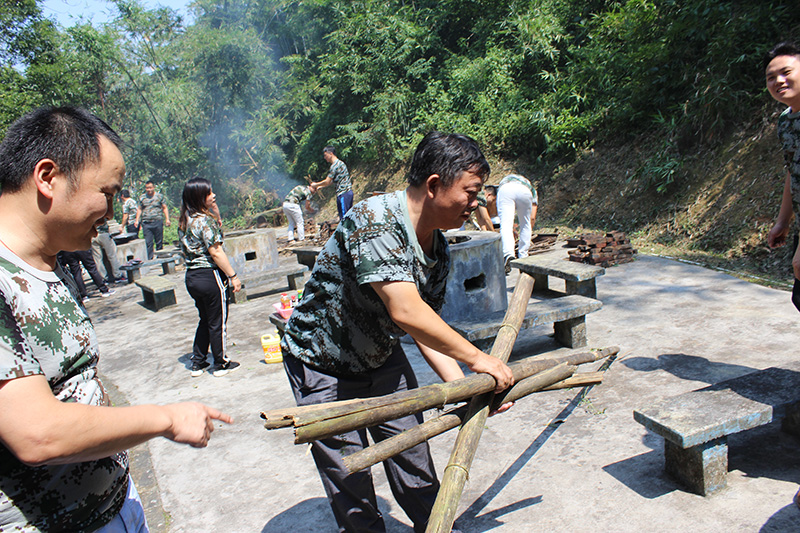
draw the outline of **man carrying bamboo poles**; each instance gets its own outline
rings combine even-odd
[[[477,196],[490,169],[475,141],[462,135],[431,132],[416,148],[408,178],[408,189],[363,200],[349,211],[320,253],[302,299],[289,319],[282,344],[284,365],[298,405],[377,396],[417,387],[417,381],[398,339],[408,332],[414,339],[427,362],[445,382],[464,377],[457,361],[465,363],[472,371],[489,373],[496,379],[498,392],[513,384],[512,372],[503,362],[484,353],[457,334],[437,315],[443,304],[449,261],[447,242],[441,231],[460,227],[477,206]],[[312,453],[340,531],[381,532],[386,530],[378,507],[369,469],[349,475],[341,458],[368,446],[366,430],[359,430],[312,442]],[[427,443],[423,443],[384,462],[392,492],[419,532],[424,530],[439,487]],[[410,416],[369,428],[373,440],[380,441],[421,423],[422,415]]]

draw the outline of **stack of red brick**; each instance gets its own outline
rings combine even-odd
[[[621,231],[613,231],[604,235],[600,234],[586,234],[577,239],[572,239],[567,243],[576,245],[578,249],[569,251],[569,260],[579,262],[606,267],[633,261],[633,255],[638,252],[631,244],[625,233]]]

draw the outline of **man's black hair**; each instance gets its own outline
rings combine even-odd
[[[449,187],[466,171],[472,172],[484,179],[489,175],[490,168],[476,141],[466,135],[456,134],[446,134],[438,131],[434,131],[427,134],[419,144],[414,154],[407,180],[410,186],[417,187],[425,183],[428,177],[434,174],[439,176],[444,187]]]
[[[333,154],[334,155],[336,155],[335,148],[332,146],[328,145],[323,148],[323,153],[329,152]]]
[[[127,189],[122,189],[120,192],[121,199],[122,198],[130,198],[130,191]]]
[[[73,190],[78,186],[78,172],[88,164],[99,161],[100,155],[99,136],[104,136],[118,147],[122,146],[123,142],[117,133],[102,120],[84,109],[70,106],[63,107],[45,107],[34,110],[22,116],[9,127],[0,146],[0,187],[3,193],[12,193],[20,191],[30,177],[39,161],[50,158],[67,177]]]
[[[795,56],[800,58],[800,48],[794,42],[785,41],[778,44],[774,47],[764,56],[763,64],[763,68],[765,71],[770,62],[777,57],[782,56]]]

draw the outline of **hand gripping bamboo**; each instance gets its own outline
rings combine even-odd
[[[447,466],[444,471],[441,485],[425,533],[449,533],[452,529],[458,505],[490,408],[494,393],[487,393],[473,398],[469,405],[466,421],[462,424]],[[516,340],[534,284],[533,277],[522,272],[518,280],[502,324],[498,333],[490,354],[506,362]]]

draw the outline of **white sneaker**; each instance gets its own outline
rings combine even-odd
[[[111,289],[106,292],[101,292],[101,297],[108,297],[114,294],[115,294],[116,291],[113,289]]]
[[[223,366],[217,367],[213,372],[214,377],[222,377],[239,368],[240,364],[234,361],[230,361]]]

